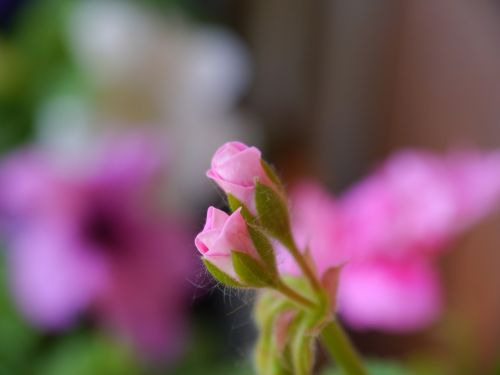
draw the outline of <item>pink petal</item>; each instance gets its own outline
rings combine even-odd
[[[193,273],[193,260],[188,249],[191,241],[183,225],[162,221],[136,223],[135,236],[121,261],[108,263],[109,282],[99,290],[96,300],[97,311],[112,330],[126,338],[147,355],[164,361],[166,354],[169,358],[179,354],[183,349],[187,327],[186,322],[187,293],[190,288],[189,280]]]
[[[254,196],[255,188],[253,185],[249,186],[244,186],[233,183],[220,178],[213,170],[208,170],[206,175],[211,179],[226,193],[232,194],[234,196],[249,208],[251,212],[255,213],[255,207]]]
[[[205,258],[208,260],[221,270],[230,276],[231,276],[238,281],[238,277],[235,272],[230,254],[226,254],[228,255],[215,255]]]
[[[100,263],[79,252],[74,243],[64,238],[64,234],[58,230],[54,231],[50,228],[40,227],[27,232],[15,240],[9,254],[10,258],[12,283],[17,300],[25,314],[37,324],[51,328],[63,328],[71,324],[88,305],[103,281],[103,270]]]
[[[95,150],[95,158],[88,164],[88,169],[89,176],[103,183],[108,183],[117,186],[122,185],[121,189],[136,189],[140,187],[148,186],[151,182],[151,178],[155,176],[165,165],[166,156],[163,150],[164,148],[155,142],[153,137],[138,133],[130,133],[126,135],[116,136],[109,135]]]
[[[357,264],[350,264],[346,266],[341,275],[338,302],[341,315],[352,327],[359,329],[377,329],[396,332],[402,332],[416,330],[424,327],[433,322],[438,316],[441,309],[441,298],[439,278],[437,272],[428,261],[418,259],[394,261],[378,260]]]
[[[344,245],[348,250],[357,256],[369,257],[375,255],[400,256],[394,252],[442,251],[453,237],[473,224],[497,206],[500,200],[500,179],[495,171],[500,169],[500,158],[478,153],[452,154],[440,157],[427,152],[405,151],[397,154],[388,160],[385,165],[345,194],[339,201],[339,209],[345,226],[351,233]]]
[[[230,250],[235,250],[247,253],[256,256],[256,252],[254,248],[248,232],[247,226],[245,221],[241,214],[241,208],[233,213],[229,218],[226,223],[222,231],[222,236],[225,242],[230,248]]]
[[[240,142],[232,141],[233,142],[228,142],[221,146],[215,153],[212,159],[212,169],[216,169],[222,164],[229,160],[237,154],[249,148],[248,146]]]
[[[216,168],[212,169],[221,179],[245,187],[249,187],[254,185],[254,181],[256,177],[267,182],[266,175],[261,164],[261,153],[257,148],[251,147],[235,155],[221,163],[216,165]]]
[[[212,206],[210,206],[207,211],[207,216],[205,226],[203,231],[210,230],[218,230],[222,229],[227,220],[229,216],[227,213]]]
[[[195,244],[197,248],[203,256],[222,255],[229,255],[229,250],[227,246],[222,246],[219,244],[221,235],[221,230],[209,230],[198,234],[195,239]]]
[[[309,249],[315,263],[318,272],[321,276],[328,268],[339,266],[347,261],[346,254],[340,244],[341,229],[337,213],[336,204],[331,196],[321,187],[315,183],[311,182],[302,182],[295,187],[290,194],[292,211],[292,224],[294,236],[297,243],[301,250]],[[290,274],[299,274],[298,266],[289,254],[287,250],[279,245],[279,262],[281,271]]]

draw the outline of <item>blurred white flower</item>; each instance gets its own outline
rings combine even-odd
[[[42,140],[51,147],[64,152],[85,149],[85,140],[100,136],[101,132],[114,131],[123,127],[151,127],[154,132],[165,137],[172,152],[171,168],[175,171],[170,176],[169,186],[174,190],[174,201],[186,209],[185,203],[195,204],[202,201],[211,190],[204,176],[212,153],[220,144],[233,139],[239,139],[255,144],[259,143],[257,128],[251,119],[236,109],[236,104],[249,82],[251,69],[247,51],[237,37],[224,29],[193,24],[174,14],[164,17],[126,1],[100,0],[90,0],[76,3],[67,26],[69,47],[92,89],[93,97],[56,97],[47,100],[40,110],[39,125]],[[71,106],[78,106],[78,110],[70,110]],[[74,141],[84,143],[80,148]]]
[[[94,123],[93,113],[92,109],[83,96],[67,94],[60,94],[53,98],[46,101],[38,112],[38,140],[41,145],[47,145],[46,150],[47,152],[66,156],[63,158],[55,159],[70,166],[79,161],[84,153],[88,150],[88,145],[94,143],[89,138],[91,135],[89,131],[90,126]]]

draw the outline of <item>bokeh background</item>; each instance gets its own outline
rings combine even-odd
[[[48,263],[38,279],[16,275],[35,275],[43,259],[23,262],[11,255],[17,247],[34,248],[42,241],[32,233],[56,217],[84,225],[78,209],[39,208],[51,193],[34,198],[34,206],[24,207],[21,217],[3,217],[9,228],[3,233],[0,280],[0,374],[251,374],[249,358],[255,334],[250,316],[252,296],[218,288],[197,261],[192,238],[202,226],[207,204],[224,205],[219,193],[204,175],[214,150],[225,141],[237,139],[261,147],[289,184],[305,176],[317,178],[334,193],[341,192],[393,151],[410,146],[440,151],[461,147],[473,147],[487,150],[500,148],[500,7],[492,0],[378,0],[250,0],[0,0],[0,152],[3,160],[32,160],[20,166],[21,175],[7,175],[15,194],[41,184],[60,201],[66,195],[85,208],[93,205],[94,197],[117,200],[110,211],[127,216],[116,209],[139,191],[165,219],[160,236],[181,237],[169,247],[170,258],[144,261],[144,273],[132,274],[114,255],[96,256],[105,269],[123,269],[125,282],[116,282],[111,293],[108,280],[90,290],[85,280],[85,300],[71,310],[65,302],[79,293],[73,286],[54,292],[61,301],[61,315],[50,325],[51,311],[39,318],[40,305],[32,304],[28,293],[39,293],[30,287],[65,281],[54,276],[73,261]],[[418,333],[394,335],[377,332],[350,332],[363,353],[369,357],[402,361],[420,374],[500,374],[500,215],[495,214],[458,239],[439,263],[445,286],[445,311],[437,323]],[[149,315],[139,307],[131,316],[121,314],[130,305],[121,302],[136,298],[132,308],[149,304],[147,298],[165,297],[177,309],[158,307],[156,318],[183,330],[170,337],[137,337]],[[131,232],[155,249],[158,216],[133,205]],[[100,221],[73,246],[110,248],[117,245],[114,231]],[[137,296],[136,287],[151,288],[140,282],[151,268],[151,263],[165,262],[170,288]],[[72,230],[58,227],[51,234],[48,248]],[[135,165],[137,174],[121,175],[120,165]],[[109,171],[117,172],[115,181],[98,178]],[[90,186],[91,193],[74,193]],[[149,187],[145,194],[140,181]]]

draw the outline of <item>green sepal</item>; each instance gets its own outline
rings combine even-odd
[[[264,325],[270,318],[279,313],[285,310],[294,308],[294,306],[288,299],[284,297],[278,292],[274,290],[270,289],[263,289],[259,294],[259,296],[254,306],[253,311],[253,316],[255,321],[258,326]]]
[[[233,266],[236,273],[241,280],[247,285],[251,287],[262,287],[271,286],[275,283],[273,274],[267,270],[265,266],[248,254],[233,250],[231,253]]]
[[[212,263],[206,259],[203,258],[202,260],[205,266],[208,271],[216,280],[225,285],[232,287],[241,288],[243,288],[248,287],[239,282],[229,275],[220,269]]]
[[[294,304],[285,297],[273,291],[266,291],[260,295],[254,309],[254,315],[260,333],[255,350],[255,363],[258,374],[265,375],[271,374],[276,375],[292,374],[297,375],[307,375],[311,374],[314,361],[314,346],[317,334],[315,328],[317,324],[319,312],[315,311],[309,312],[298,310]],[[278,339],[278,329],[280,316],[288,312],[296,312],[286,330],[286,336],[280,339],[285,341],[285,347]]]
[[[262,227],[275,237],[281,240],[288,240],[291,236],[288,209],[285,200],[281,195],[271,188],[257,181],[256,180],[255,198],[256,208],[259,221]]]
[[[237,198],[233,195],[229,193],[228,192],[227,197],[228,205],[232,213],[241,207],[241,214],[247,223],[253,223],[255,222],[255,218],[251,213],[246,205],[244,204]]]
[[[236,211],[239,208],[243,206],[242,202],[233,195],[229,193],[227,195],[228,205],[231,211],[232,212]]]
[[[248,224],[247,227],[249,234],[254,246],[258,253],[261,259],[267,267],[273,278],[276,278],[278,273],[276,265],[275,254],[273,246],[266,235],[260,230],[254,226]]]
[[[259,332],[259,336],[255,347],[254,356],[254,361],[256,372],[260,375],[293,375],[291,366],[285,360],[282,353],[279,352],[276,344],[275,329],[275,324],[277,316],[282,313],[293,308],[293,304],[274,291],[268,290],[259,296],[254,308],[254,316]]]
[[[285,191],[284,186],[281,180],[272,166],[265,161],[265,160],[261,159],[261,164],[268,178],[283,192]]]
[[[311,296],[316,294],[315,302],[317,303],[316,309],[309,311],[307,315],[310,322],[311,332],[319,333],[323,326],[331,319],[333,312],[331,308],[330,299],[326,291],[315,292],[312,288],[309,282],[303,277],[284,276],[283,280],[286,284],[297,292],[305,296]]]
[[[289,347],[293,370],[294,375],[307,375],[311,374],[314,360],[314,346],[315,338],[310,331],[312,323],[310,317],[303,313],[301,316],[297,317],[290,328],[290,340]]]
[[[323,274],[320,281],[323,287],[326,300],[326,307],[330,312],[334,313],[337,309],[337,297],[340,278],[340,273],[343,266],[329,267]]]

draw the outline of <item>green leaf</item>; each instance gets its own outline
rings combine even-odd
[[[248,231],[254,245],[260,257],[265,264],[268,268],[269,272],[273,274],[273,278],[277,276],[277,270],[274,249],[271,243],[265,234],[257,228],[251,225],[247,225]]]
[[[229,193],[227,195],[228,205],[231,211],[233,212],[237,210],[239,208],[243,206],[242,202],[233,195]]]
[[[242,281],[252,287],[263,287],[270,286],[274,284],[273,276],[263,265],[248,254],[236,251],[232,251],[232,262],[236,273]]]
[[[262,227],[275,237],[281,240],[285,240],[291,237],[288,210],[286,203],[283,197],[271,188],[257,181],[256,186],[255,199],[258,218]]]
[[[202,259],[203,262],[205,266],[210,273],[215,279],[223,284],[228,286],[240,288],[244,288],[245,286],[226,273],[221,270],[216,266],[212,263],[206,259]]]

